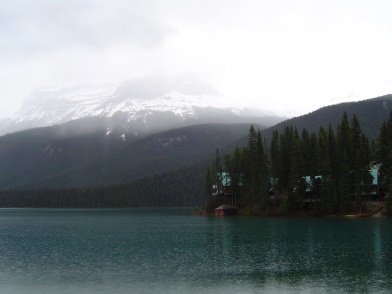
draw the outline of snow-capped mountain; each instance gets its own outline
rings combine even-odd
[[[0,134],[3,134],[29,128],[48,126],[88,117],[104,117],[111,118],[119,116],[124,124],[136,126],[140,129],[154,129],[161,130],[200,123],[223,122],[256,122],[271,125],[281,119],[256,110],[242,107],[234,104],[223,97],[210,85],[191,74],[173,75],[155,74],[140,78],[128,80],[118,85],[87,86],[70,88],[48,88],[35,90],[30,96],[26,98],[19,112],[4,122],[0,128]],[[257,121],[250,121],[251,118]]]

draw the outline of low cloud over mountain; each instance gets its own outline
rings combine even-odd
[[[259,123],[268,127],[283,119],[261,110],[253,109],[234,104],[217,92],[214,87],[198,78],[193,73],[179,75],[152,74],[142,78],[127,80],[118,85],[110,85],[88,86],[69,88],[52,88],[38,89],[26,98],[19,112],[4,122],[0,128],[0,134],[8,133],[30,128],[48,126],[88,117],[103,117],[120,119],[125,128],[130,127],[136,131],[157,131],[203,123],[213,123],[240,122]]]

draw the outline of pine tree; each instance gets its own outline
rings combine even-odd
[[[284,130],[283,134],[280,135],[281,162],[281,166],[282,168],[281,172],[282,177],[281,180],[283,191],[284,193],[288,187],[289,183],[289,178],[291,166],[293,150],[294,140],[294,131],[292,127],[286,126]]]
[[[214,167],[215,171],[219,177],[220,176],[221,176],[223,170],[222,169],[222,164],[220,155],[220,151],[219,148],[216,148],[215,156]]]
[[[356,209],[360,209],[362,205],[363,201],[362,192],[362,187],[363,181],[365,177],[365,173],[369,173],[367,166],[370,163],[366,161],[368,157],[365,153],[368,148],[363,144],[365,144],[359,121],[356,115],[354,113],[351,123],[350,127],[351,133],[352,151],[349,159],[350,163],[350,167],[351,179],[353,191],[353,195],[356,205]]]
[[[380,133],[377,142],[377,148],[376,152],[377,160],[381,163],[379,180],[381,185],[380,190],[384,190],[386,194],[386,210],[389,215],[392,215],[392,160],[392,110],[390,116],[387,122],[384,122],[380,130]]]
[[[264,143],[259,129],[257,133],[256,154],[256,165],[255,167],[258,171],[258,175],[257,184],[259,188],[258,192],[260,199],[260,208],[265,209],[269,206],[268,187],[268,179],[269,177],[268,172],[268,168],[267,157],[265,153]]]
[[[320,127],[318,136],[317,141],[318,139],[318,151],[317,158],[319,165],[318,172],[319,170],[318,174],[325,176],[329,176],[331,172],[330,167],[330,161],[328,149],[328,135],[323,127]]]
[[[279,141],[279,135],[278,131],[274,130],[272,135],[269,152],[270,169],[271,183],[272,181],[271,187],[274,191],[274,193],[280,193],[282,190],[282,180],[283,176],[282,174],[281,155]]]
[[[389,120],[386,122],[384,122],[380,130],[380,134],[377,141],[377,150],[376,152],[378,161],[382,163],[380,170],[380,175],[386,187],[385,188],[390,192],[389,188],[387,183],[392,183],[392,156],[391,152],[392,148],[392,111],[391,111]]]
[[[317,165],[313,165],[314,169],[311,175],[316,176],[321,176],[321,178],[312,178],[314,188],[313,197],[315,201],[311,206],[311,212],[317,215],[331,213],[332,208],[333,204],[330,195],[330,172],[328,150],[328,137],[326,132],[324,128],[320,126],[319,132],[317,137],[311,141],[317,140],[317,149],[314,156],[315,160],[313,161],[317,161]],[[313,145],[316,143],[312,143]]]
[[[208,197],[210,197],[212,194],[212,188],[214,184],[215,177],[213,169],[213,167],[209,166],[207,169],[206,175],[206,179],[205,192]]]
[[[314,158],[312,158],[311,141],[309,132],[307,129],[303,129],[301,134],[301,138],[300,143],[301,144],[302,156],[304,160],[304,165],[303,170],[304,174],[302,175],[310,175],[311,173],[311,165],[313,160],[314,162]]]
[[[221,204],[222,200],[222,196],[220,192],[221,190],[222,192],[222,174],[223,172],[222,165],[219,148],[216,148],[215,158],[213,168],[215,178],[214,180],[214,184],[216,188],[217,192],[216,199],[217,204]]]
[[[287,212],[294,212],[297,208],[298,203],[302,200],[303,193],[305,192],[304,182],[301,180],[303,175],[302,170],[303,163],[302,154],[300,146],[300,141],[295,138],[293,147],[291,164],[289,176],[289,182],[288,189],[287,198],[285,202],[285,207],[284,207]]]
[[[310,141],[309,156],[308,158],[309,162],[308,167],[309,169],[306,175],[309,175],[313,177],[317,175],[319,175],[319,151],[318,140],[317,136],[314,132],[311,134]]]
[[[234,203],[234,205],[238,205],[242,194],[243,180],[243,169],[242,162],[243,164],[242,156],[242,152],[240,148],[236,147],[232,157],[230,161],[230,163],[229,167],[227,171],[229,172],[231,181],[230,188],[230,193],[232,196]]]
[[[249,128],[248,137],[248,143],[246,147],[243,152],[243,160],[242,167],[243,165],[244,194],[241,200],[243,206],[253,206],[256,200],[257,192],[257,188],[255,184],[255,180],[257,177],[257,172],[258,172],[255,168],[256,151],[257,139],[257,135],[253,125]]]
[[[335,135],[333,128],[331,124],[329,124],[328,131],[328,150],[329,168],[330,174],[328,186],[329,190],[329,199],[334,207],[334,210],[336,210],[338,206],[338,199],[339,201],[338,191],[340,176],[339,161],[338,154],[337,143]]]
[[[337,129],[337,150],[339,163],[338,166],[339,167],[338,174],[338,189],[337,194],[340,208],[343,212],[347,212],[350,206],[350,202],[352,199],[352,192],[354,188],[352,177],[352,172],[350,168],[350,162],[351,164],[350,156],[352,153],[352,136],[350,126],[346,112],[344,112],[340,123]]]

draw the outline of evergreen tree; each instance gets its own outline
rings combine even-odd
[[[284,193],[288,187],[291,166],[293,155],[294,135],[294,131],[292,127],[286,126],[284,130],[283,134],[280,135],[281,163],[282,171],[281,176],[282,174],[281,180],[283,191]]]
[[[362,205],[363,201],[362,190],[362,186],[363,182],[366,177],[366,173],[369,173],[368,168],[368,154],[365,154],[368,149],[368,146],[365,146],[366,142],[363,139],[363,135],[360,127],[359,120],[354,113],[351,123],[350,130],[351,128],[351,133],[352,151],[350,155],[350,168],[352,187],[353,195],[356,205],[356,209],[360,209]]]
[[[377,145],[377,150],[376,152],[378,161],[382,163],[380,170],[380,175],[385,189],[390,193],[391,191],[387,184],[392,182],[392,111],[391,111],[389,120],[386,122],[384,122],[380,130],[380,134],[378,138]]]
[[[253,206],[256,200],[257,192],[257,188],[255,183],[257,176],[258,171],[255,167],[256,154],[257,136],[256,132],[253,125],[249,128],[248,137],[248,143],[246,147],[243,151],[243,156],[242,165],[243,167],[244,193],[240,203],[244,206]]]
[[[222,165],[219,148],[216,148],[216,152],[215,152],[214,170],[218,177],[222,177]],[[219,178],[221,180],[221,178]]]
[[[334,131],[331,124],[329,124],[328,131],[328,150],[329,166],[330,174],[328,187],[330,188],[329,192],[329,196],[330,200],[335,208],[334,210],[337,210],[339,198],[338,193],[340,181],[340,175],[339,160],[338,155],[337,142]]]
[[[322,178],[319,189],[319,202],[316,209],[316,213],[323,214],[329,214],[333,213],[334,208],[335,196],[332,182],[331,177],[331,170],[329,153],[328,134],[324,128],[320,127],[318,136],[319,156],[319,160],[320,174]],[[333,137],[333,134],[330,135]]]
[[[255,129],[253,125],[251,125],[248,135],[248,138],[247,151],[250,155],[250,157],[254,157],[255,152],[256,152],[257,134]]]
[[[300,142],[297,138],[294,142],[292,156],[289,178],[288,192],[284,207],[287,212],[293,212],[297,209],[297,205],[302,199],[303,194],[306,188],[303,180],[302,179],[303,174],[302,172],[303,162],[302,153],[300,147]]]
[[[268,178],[269,180],[268,168],[267,157],[265,153],[264,143],[259,129],[257,133],[256,158],[256,166],[255,168],[259,170],[258,175],[257,184],[259,188],[258,193],[260,197],[260,204],[261,208],[265,208],[269,207],[268,186]]]
[[[318,173],[319,174],[325,176],[329,176],[331,172],[330,167],[330,161],[328,149],[328,136],[324,128],[320,126],[320,128],[317,140],[318,140],[318,150],[317,159],[319,164]]]
[[[212,188],[214,184],[215,177],[215,173],[213,168],[214,167],[210,166],[207,168],[206,177],[205,192],[208,197],[211,197],[212,193]]]
[[[249,205],[253,207],[262,206],[266,206],[266,200],[268,188],[268,178],[266,157],[264,149],[263,142],[260,130],[256,132],[253,126],[251,126],[248,136],[248,144],[245,152],[247,165],[244,172],[245,178],[245,184],[247,185],[246,194],[246,201]]]
[[[230,161],[230,164],[227,170],[229,172],[230,176],[231,182],[229,190],[232,197],[234,201],[234,205],[238,205],[242,194],[243,180],[242,152],[240,148],[236,147],[232,157]]]
[[[339,184],[337,194],[338,192],[338,203],[339,211],[343,213],[348,212],[350,207],[350,203],[352,199],[351,194],[352,189],[351,180],[350,169],[348,157],[346,151],[343,151],[343,155],[341,155],[340,165],[339,172]]]
[[[273,131],[273,132],[270,144],[269,154],[270,168],[271,186],[274,190],[274,193],[280,193],[282,190],[282,182],[283,174],[282,176],[281,155],[279,141],[279,134],[277,130]]]
[[[312,158],[311,141],[309,132],[307,129],[303,129],[301,134],[301,138],[300,145],[301,143],[302,156],[304,161],[304,165],[303,170],[304,174],[302,175],[310,175],[311,173],[311,165],[313,160],[314,162],[314,158]]]
[[[216,203],[218,204],[222,204],[223,199],[221,194],[222,188],[222,174],[223,172],[222,165],[219,148],[216,148],[215,157],[213,168],[215,178],[214,180],[214,184],[216,188],[216,197],[215,195]]]
[[[339,159],[338,168],[338,189],[337,193],[340,211],[347,212],[353,197],[353,193],[352,192],[354,188],[352,177],[352,171],[350,168],[350,162],[351,164],[350,156],[352,153],[352,136],[350,126],[346,112],[344,112],[340,123],[337,129],[337,141],[338,161]]]
[[[385,191],[386,203],[386,210],[389,215],[392,215],[392,178],[392,110],[391,112],[388,121],[383,123],[380,132],[377,142],[377,148],[376,153],[378,161],[382,164],[380,168],[380,175],[379,179],[380,183],[380,190]]]
[[[317,175],[319,175],[319,163],[320,165],[319,158],[319,151],[318,140],[317,136],[314,132],[311,134],[310,141],[309,155],[308,159],[309,161],[308,166],[309,170],[307,171],[306,175],[309,175],[313,177]]]

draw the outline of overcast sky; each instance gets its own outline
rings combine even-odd
[[[0,7],[0,117],[8,116],[19,109],[21,103],[35,88],[56,85],[66,86],[80,84],[113,83],[159,71],[170,73],[193,72],[213,85],[221,93],[246,104],[274,110],[279,113],[292,115],[305,113],[329,104],[368,98],[392,93],[392,0],[319,0],[232,0],[118,0],[1,0]]]

